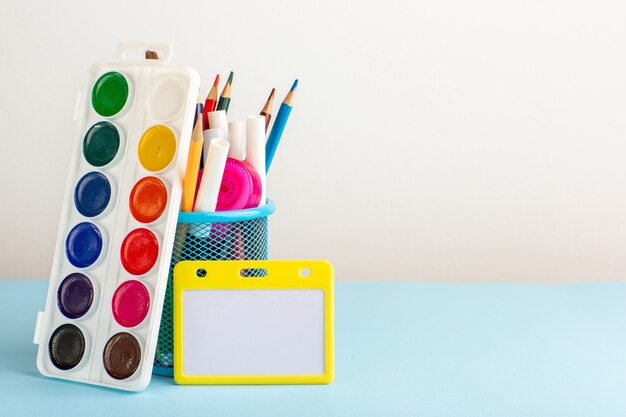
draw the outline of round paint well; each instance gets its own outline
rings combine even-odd
[[[76,319],[85,315],[89,310],[93,302],[94,296],[94,288],[90,279],[82,273],[73,273],[66,277],[59,286],[57,293],[57,303],[60,310],[65,317],[72,319]]]
[[[103,121],[95,124],[89,129],[84,138],[83,145],[83,154],[88,163],[94,166],[99,167],[105,166],[115,159],[120,147],[120,133],[116,126],[109,122]]]
[[[129,85],[125,77],[120,72],[108,72],[101,76],[96,82],[92,91],[92,105],[95,111],[102,116],[109,117],[117,114],[123,109],[128,99],[129,93]]]
[[[98,258],[103,248],[103,235],[95,224],[88,222],[84,222],[78,224],[72,228],[67,237],[66,242],[66,255],[71,264],[79,268],[85,268],[94,264]]]
[[[156,172],[163,170],[172,162],[176,151],[176,138],[171,129],[163,125],[157,125],[148,129],[143,135],[140,140],[138,148],[138,157],[142,166],[149,171]]]
[[[112,192],[110,183],[106,175],[99,172],[91,172],[84,175],[78,182],[74,191],[74,200],[76,208],[83,216],[92,217],[99,215],[106,209],[111,199]]]
[[[127,235],[122,243],[121,250],[121,261],[126,271],[134,275],[142,275],[146,273],[153,267],[156,262],[158,257],[159,247],[158,241],[154,233],[147,229],[143,228],[139,228],[132,231]]]
[[[158,120],[163,121],[169,121],[179,114],[184,107],[186,95],[186,86],[184,81],[181,77],[173,75],[162,75],[154,80],[151,86],[148,95],[147,104],[151,115]]]
[[[134,327],[140,324],[145,318],[149,310],[150,304],[150,296],[148,290],[141,282],[134,280],[123,282],[116,290],[112,299],[112,312],[115,319],[119,324],[125,327]]]
[[[126,379],[133,375],[138,368],[141,361],[141,346],[135,337],[129,333],[123,332],[115,335],[110,338],[105,347],[103,353],[103,363],[107,372],[111,377],[119,380]]]
[[[156,220],[161,216],[165,209],[167,204],[168,193],[167,188],[161,180],[155,177],[146,177],[137,182],[133,188],[130,195],[129,204],[130,210],[134,218],[138,221],[144,223],[150,223]]]
[[[83,334],[77,326],[70,324],[64,324],[57,328],[53,333],[49,341],[49,355],[52,362],[56,367],[62,370],[68,370],[77,366],[83,357],[85,350],[85,339]]]

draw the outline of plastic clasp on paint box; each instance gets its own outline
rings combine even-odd
[[[40,343],[41,338],[40,338],[42,322],[43,322],[44,312],[40,311],[37,314],[36,322],[33,340],[33,343],[39,345]]]

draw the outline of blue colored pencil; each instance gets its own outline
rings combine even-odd
[[[268,172],[283,132],[291,111],[293,103],[293,98],[298,82],[296,78],[289,92],[283,101],[278,112],[266,143],[266,172]]]
[[[202,118],[203,114],[203,110],[204,108],[202,103],[201,102],[200,97],[198,97],[198,102],[196,105],[196,113],[195,111],[193,126],[195,126],[197,121],[198,117]],[[199,169],[202,169],[204,165],[203,157],[202,156],[202,152],[201,152]]]
[[[203,104],[199,101],[196,105],[196,112],[195,112],[193,125],[195,126],[197,119],[199,116],[202,117],[203,111]],[[200,98],[199,99],[200,101]]]

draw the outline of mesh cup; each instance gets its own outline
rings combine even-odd
[[[268,260],[268,242],[267,223],[268,217],[276,210],[273,201],[268,199],[266,205],[261,207],[243,210],[205,213],[183,212],[179,213],[176,233],[170,266],[155,357],[153,367],[153,373],[166,376],[173,376],[173,271],[176,264],[183,260]],[[251,269],[248,276],[255,276],[259,271]]]

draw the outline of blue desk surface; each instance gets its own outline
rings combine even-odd
[[[389,416],[518,416],[529,417],[626,416],[626,284],[561,285],[476,284],[472,285],[391,282],[337,283],[336,288],[336,380],[329,386],[177,386],[171,378],[155,376],[147,389],[140,393],[128,393],[45,378],[39,375],[35,366],[36,346],[31,343],[36,312],[44,307],[47,281],[0,280],[0,416],[158,416]]]

